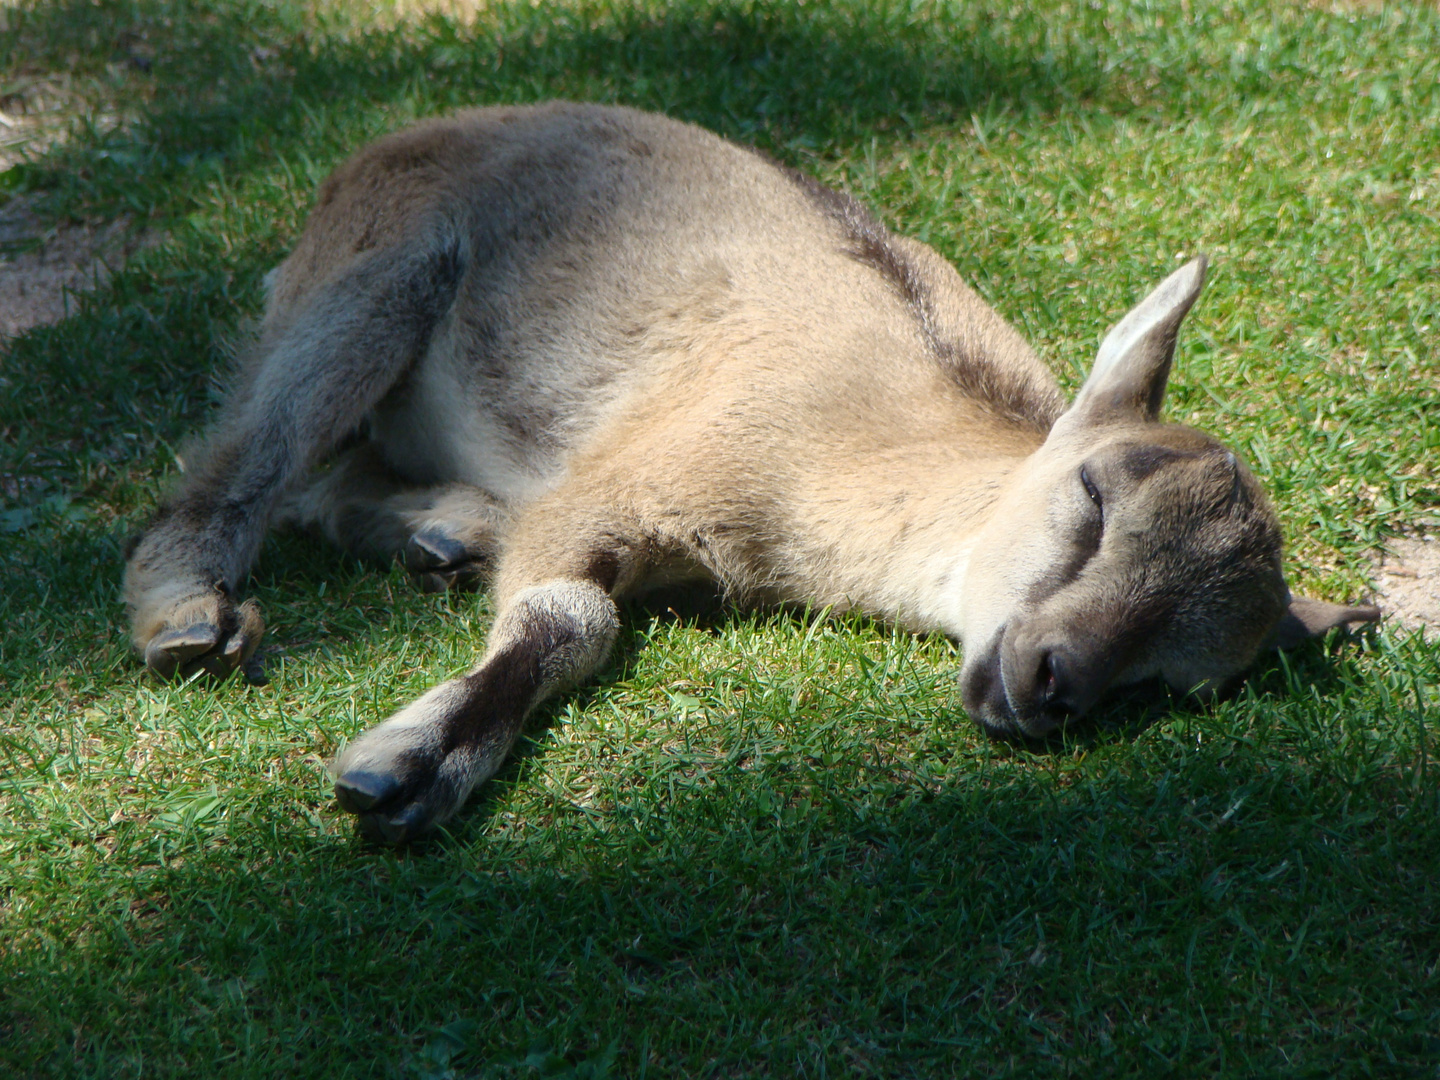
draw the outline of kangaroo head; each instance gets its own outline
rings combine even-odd
[[[1292,598],[1282,575],[1279,522],[1259,484],[1236,455],[1207,434],[1158,420],[1180,323],[1202,290],[1206,262],[1201,256],[1174,273],[1111,330],[1101,345],[1093,370],[1070,407],[1054,425],[1042,447],[1014,471],[970,555],[964,592],[962,693],[967,711],[990,733],[1039,736],[1091,707],[1107,688],[1159,675],[1181,692],[1211,693],[1246,668],[1266,644],[1286,646],[1345,622],[1379,617],[1374,608],[1349,608]]]

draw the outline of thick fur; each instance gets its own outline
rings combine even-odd
[[[125,586],[135,644],[157,673],[224,672],[248,659],[264,629],[257,609],[234,599],[270,523],[309,525],[361,555],[403,557],[429,588],[467,582],[492,566],[499,614],[486,653],[472,674],[437,688],[350,745],[335,764],[339,798],[373,836],[399,843],[445,821],[506,756],[526,713],[546,695],[589,676],[603,661],[616,631],[615,598],[664,580],[712,579],[737,599],[860,610],[914,630],[944,630],[964,643],[966,705],[989,730],[1038,734],[1086,708],[1113,682],[1160,674],[1182,689],[1213,687],[1244,668],[1287,613],[1278,528],[1261,490],[1235,457],[1206,435],[1157,423],[1178,326],[1201,289],[1203,259],[1175,273],[1114,330],[1073,407],[1026,343],[927,246],[891,234],[856,201],[695,127],[630,110],[562,103],[466,112],[401,131],[363,150],[324,183],[301,242],[275,273],[259,342],[240,385],[198,458],[130,557]],[[1310,632],[1369,610],[1308,608]]]

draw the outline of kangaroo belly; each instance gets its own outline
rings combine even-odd
[[[700,131],[652,117],[580,107],[537,112],[525,132],[496,127],[467,154],[462,182],[455,183],[438,213],[464,230],[465,270],[453,307],[414,366],[371,414],[370,433],[394,471],[415,483],[466,482],[514,506],[543,495],[567,473],[567,462],[603,428],[681,364],[713,349],[747,296],[804,289],[784,267],[757,289],[757,262],[783,262],[814,230],[803,217],[804,197],[762,160]],[[766,253],[766,242],[789,229],[799,234],[775,253]],[[686,185],[711,189],[700,214]],[[766,213],[782,220],[765,229]]]
[[[558,454],[542,452],[538,440],[492,408],[487,401],[470,398],[453,368],[443,364],[419,368],[412,380],[378,408],[370,421],[370,436],[379,446],[384,460],[399,476],[420,486],[462,481],[485,490],[507,505],[519,505],[546,491],[561,470]]]
[[[460,482],[479,487],[509,506],[518,507],[546,493],[566,474],[568,462],[576,448],[585,444],[604,415],[618,407],[634,379],[617,362],[578,337],[568,342],[562,358],[515,345],[502,350],[451,327],[441,335],[407,380],[382,402],[371,418],[370,433],[392,470],[416,484]]]

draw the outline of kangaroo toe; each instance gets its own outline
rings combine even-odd
[[[201,672],[218,681],[223,681],[238,669],[250,664],[264,632],[264,623],[257,604],[252,598],[233,609],[228,602],[218,604],[210,617],[163,629],[146,644],[143,655],[148,668],[160,679],[187,678]]]
[[[416,573],[432,570],[445,569],[470,560],[470,554],[463,542],[438,528],[431,527],[417,531],[408,541],[405,554],[407,568]]]
[[[484,574],[484,558],[473,551],[462,541],[440,527],[432,526],[416,531],[407,543],[404,556],[406,566],[424,592],[443,592],[453,589],[469,592],[482,586]]]
[[[356,769],[338,776],[335,781],[335,790],[337,801],[343,810],[356,814],[362,814],[380,807],[398,802],[406,787],[399,776],[389,773]]]
[[[356,815],[360,834],[372,842],[398,846],[419,839],[434,829],[447,814],[441,813],[441,807],[449,809],[454,800],[439,775],[440,770],[412,761],[405,773],[362,770],[352,770],[337,777],[335,787],[337,801],[341,808]]]
[[[410,804],[395,814],[368,813],[361,816],[358,823],[361,834],[369,841],[394,846],[398,846],[419,840],[431,832],[437,823],[435,816],[427,806],[419,802]]]
[[[145,646],[144,657],[148,668],[161,679],[168,679],[194,672],[197,659],[214,650],[220,639],[220,628],[209,621],[161,631]]]

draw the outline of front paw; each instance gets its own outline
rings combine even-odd
[[[486,771],[474,747],[445,745],[442,723],[433,718],[439,704],[435,690],[392,718],[369,731],[348,746],[331,766],[339,807],[357,816],[361,832],[370,840],[397,846],[421,838],[455,814]]]
[[[341,808],[356,815],[361,834],[369,841],[397,846],[421,839],[428,834],[449,815],[442,808],[453,801],[435,782],[438,771],[432,764],[413,763],[397,772],[381,773],[353,770],[338,775],[335,782],[336,797]]]
[[[263,636],[264,624],[257,602],[250,598],[237,606],[222,590],[214,589],[170,605],[169,609],[148,621],[155,627],[140,646],[147,667],[160,679],[188,678],[201,672],[218,681],[226,679],[236,670],[250,663]]]

